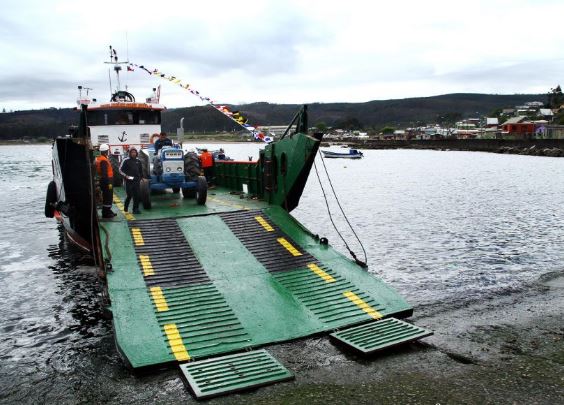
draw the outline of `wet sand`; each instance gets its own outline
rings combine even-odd
[[[420,342],[367,359],[343,352],[324,337],[275,346],[268,349],[279,359],[296,373],[296,381],[263,388],[251,393],[215,399],[210,403],[352,403],[429,404],[466,403],[473,404],[496,403],[527,403],[550,404],[564,403],[564,272],[544,275],[538,282],[502,297],[493,296],[479,302],[459,306],[452,302],[416,309],[416,316],[410,319],[416,324],[435,330],[435,335]]]

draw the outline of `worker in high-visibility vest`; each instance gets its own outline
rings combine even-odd
[[[113,171],[112,166],[108,158],[109,148],[109,144],[101,144],[99,148],[100,154],[95,161],[97,173],[102,194],[102,218],[112,218],[117,215],[112,211],[113,191]]]
[[[209,186],[213,185],[214,165],[214,159],[212,154],[208,150],[204,148],[200,157],[200,163]]]

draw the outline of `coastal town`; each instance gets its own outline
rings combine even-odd
[[[442,123],[429,123],[425,125],[402,128],[385,127],[379,131],[346,130],[337,128],[329,128],[325,139],[337,141],[345,139],[362,140],[377,140],[400,141],[424,140],[467,139],[495,139],[518,140],[549,139],[564,139],[564,125],[555,123],[555,118],[564,112],[564,105],[554,108],[549,108],[541,101],[531,101],[513,107],[499,109],[491,116],[478,116],[461,119],[451,123],[445,122],[444,117],[437,117],[437,121],[442,121]]]

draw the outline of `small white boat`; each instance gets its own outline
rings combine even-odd
[[[361,151],[354,149],[349,149],[348,151],[344,152],[338,152],[326,150],[321,150],[322,153],[325,158],[336,158],[355,159],[359,159],[363,157],[363,153]]]

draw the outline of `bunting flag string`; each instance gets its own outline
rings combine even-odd
[[[232,111],[226,106],[215,103],[211,98],[201,95],[200,92],[192,88],[189,84],[184,82],[175,76],[170,76],[157,69],[149,69],[143,65],[139,65],[134,63],[129,63],[127,71],[134,71],[134,68],[140,69],[152,76],[156,76],[168,81],[188,91],[193,95],[199,98],[203,102],[205,102],[231,120],[239,125],[243,128],[251,133],[256,140],[262,141],[268,143],[272,142],[273,140],[272,136],[267,135],[258,127],[253,126],[248,123],[248,119],[238,111]]]

